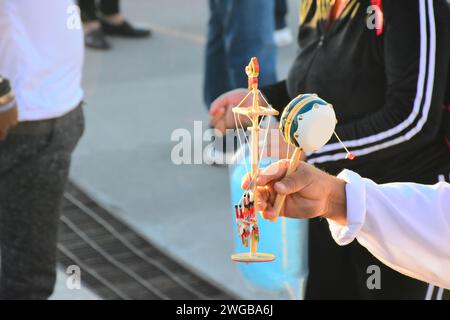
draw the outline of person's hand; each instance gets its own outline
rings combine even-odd
[[[18,121],[18,112],[17,107],[16,107],[4,112],[0,112],[0,141],[1,141],[5,140],[8,133],[11,129],[17,125]]]
[[[211,119],[211,125],[218,130],[224,135],[226,129],[235,129],[234,114],[233,116],[232,108],[238,105],[245,97],[248,93],[248,89],[236,89],[223,94],[216,99],[211,105],[210,111]],[[244,128],[251,124],[249,119],[246,117],[240,116],[240,119]],[[251,104],[251,99],[249,99],[249,103]]]
[[[331,219],[340,224],[346,225],[346,201],[345,182],[322,171],[304,162],[300,162],[298,169],[288,176],[285,176],[289,165],[289,160],[281,160],[260,171],[257,180],[257,186],[256,190],[258,202],[256,205],[262,213],[264,218],[271,220],[276,217],[273,206],[277,195],[286,195],[286,199],[281,210],[281,216],[292,218],[309,218],[322,217]],[[250,176],[247,175],[243,178],[242,189],[248,189],[250,184]]]

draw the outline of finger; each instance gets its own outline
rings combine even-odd
[[[256,204],[257,208],[262,212],[264,212],[268,206],[268,203],[265,201],[259,200]]]
[[[272,205],[275,200],[276,195],[272,187],[266,186],[262,187],[257,187],[255,192],[256,192],[258,200],[256,204],[257,208],[261,211],[262,216],[267,219],[271,220],[274,215],[273,209]]]
[[[218,120],[219,119],[215,117],[211,117],[210,121],[210,125],[213,127],[215,127],[215,123],[216,124]]]
[[[210,115],[214,116],[215,115],[220,111],[226,108],[226,107],[228,103],[227,95],[226,94],[219,96],[217,99],[212,102],[210,109]]]
[[[219,119],[221,120],[218,120],[215,127],[219,134],[220,133],[221,135],[225,135],[224,134],[226,130],[225,121],[223,119]]]
[[[275,212],[275,211],[271,205],[267,205],[265,209],[266,210],[261,211],[263,218],[270,221],[274,221],[277,216]]]
[[[261,171],[257,179],[257,184],[261,186],[263,186],[268,184],[279,180],[284,177],[289,166],[289,160],[285,159],[277,162],[268,166],[268,167],[262,170]]]
[[[250,173],[246,173],[242,179],[241,186],[241,187],[243,190],[247,190],[249,188],[251,181],[251,175]]]
[[[301,191],[304,188],[311,183],[311,176],[308,170],[308,166],[301,162],[300,162],[299,166],[296,171],[289,175],[284,177],[279,181],[274,184],[274,188],[277,193],[284,195],[286,195]]]
[[[268,186],[263,186],[265,187],[257,187],[255,190],[257,197],[256,197],[258,201],[267,202],[265,203],[270,204],[272,203],[275,196],[273,188],[272,188]]]
[[[287,214],[286,213],[286,207],[288,207],[284,204],[281,209],[279,213],[277,214],[273,206],[269,204],[269,205],[266,206],[263,217],[268,220],[274,222],[276,221],[278,217],[291,217]],[[270,202],[268,203],[272,203],[274,202]]]
[[[219,109],[221,110],[218,110],[215,114],[211,116],[211,122],[212,124],[217,122],[218,121],[223,118],[224,114],[224,110],[223,109]]]
[[[250,184],[251,184],[253,180],[252,178],[252,174],[249,172],[245,174],[241,181],[241,188],[245,190],[250,188],[251,187]],[[258,175],[261,171],[261,169],[258,169]]]
[[[270,194],[271,192],[272,191],[265,188],[257,188],[255,192],[256,194],[256,198],[258,199],[255,205],[257,206],[257,209],[262,211],[266,210],[266,208],[270,206],[270,200],[271,196]]]

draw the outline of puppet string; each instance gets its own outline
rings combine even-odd
[[[260,167],[264,154],[266,148],[268,135],[270,128],[269,123],[270,125],[271,119],[271,115],[270,117],[269,115],[267,123],[268,122],[266,129],[265,136],[264,134],[263,146],[260,154],[260,158],[258,162],[258,168]],[[256,181],[259,174],[258,172],[254,177],[251,177],[251,180],[248,189],[253,191],[256,187]],[[263,116],[262,120],[260,122],[259,126],[261,126],[261,124],[266,117],[267,116]],[[242,202],[244,195],[242,195],[240,200],[238,204]],[[248,174],[248,170],[246,170],[247,172],[247,176]],[[247,142],[248,144],[248,139]]]

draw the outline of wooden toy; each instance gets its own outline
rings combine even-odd
[[[332,105],[320,98],[315,94],[301,94],[290,102],[283,112],[280,121],[280,130],[285,141],[290,145],[296,148],[290,160],[290,164],[286,174],[289,175],[296,170],[302,154],[302,152],[311,152],[316,151],[323,147],[330,139],[334,133],[347,152],[346,159],[354,160],[354,155],[348,151],[334,131],[337,122],[335,113]],[[274,208],[276,214],[278,217],[283,206],[286,196],[282,195],[278,195],[275,201]],[[276,221],[275,217],[272,221]]]
[[[261,253],[257,251],[260,234],[258,223],[257,195],[254,191],[256,187],[256,181],[260,165],[260,157],[264,152],[260,150],[260,126],[263,118],[278,115],[278,111],[272,108],[258,89],[258,83],[259,67],[257,58],[252,58],[246,69],[248,77],[248,86],[249,92],[239,105],[233,108],[234,118],[240,144],[243,144],[239,131],[244,129],[240,116],[248,117],[252,125],[246,129],[252,133],[250,141],[243,137],[249,145],[251,167],[249,188],[243,194],[239,202],[235,207],[235,212],[239,235],[244,246],[250,246],[249,252],[233,254],[230,259],[237,262],[266,262],[275,260],[275,255],[268,253]],[[297,167],[303,152],[310,152],[318,150],[326,144],[334,133],[340,142],[335,132],[336,118],[332,105],[321,99],[315,94],[301,94],[291,101],[285,109],[281,117],[280,129],[284,139],[288,144],[294,146],[295,150],[291,159],[287,175],[291,174]],[[278,195],[275,202],[275,210],[278,216],[284,203],[285,196]],[[265,148],[269,130],[267,128],[262,149]],[[351,159],[355,157],[344,147],[348,151],[347,158]],[[251,96],[251,105],[245,105]],[[264,106],[260,105],[261,99],[265,102]],[[247,171],[247,163],[245,165]]]
[[[258,209],[256,204],[257,200],[253,191],[256,186],[255,182],[258,174],[260,163],[260,154],[259,145],[261,117],[271,117],[279,113],[266,102],[265,106],[261,105],[261,99],[264,99],[258,88],[259,65],[257,58],[253,57],[245,70],[248,77],[248,86],[249,92],[239,105],[232,109],[235,119],[236,128],[244,130],[239,117],[244,116],[249,118],[252,124],[247,130],[251,131],[250,152],[250,158],[251,178],[250,189],[244,193],[239,204],[235,207],[237,218],[238,230],[244,246],[250,246],[249,252],[243,253],[238,253],[231,256],[232,260],[238,262],[266,262],[275,260],[275,255],[265,253],[261,253],[257,251],[260,236],[257,222],[258,220],[257,215]],[[244,106],[250,96],[252,102],[250,106]],[[238,130],[239,139],[242,145],[242,143]],[[266,140],[268,131],[266,130]]]

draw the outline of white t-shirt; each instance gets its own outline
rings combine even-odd
[[[83,35],[76,9],[72,0],[0,0],[0,75],[9,79],[16,94],[20,121],[41,120],[55,118],[63,115],[75,108],[82,100],[81,78],[84,55]]]

